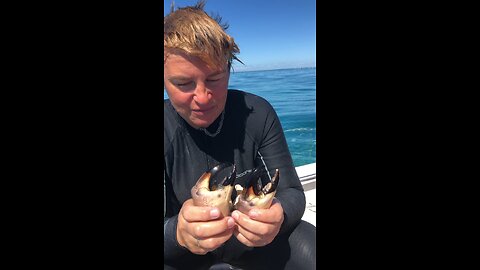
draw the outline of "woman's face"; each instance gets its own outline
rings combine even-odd
[[[213,69],[208,66],[199,58],[194,56],[190,56],[182,52],[169,53],[164,65],[164,86],[171,102],[173,106],[180,116],[194,128],[207,128],[217,119],[224,109],[226,103],[229,77],[230,75],[226,64],[224,69],[220,70]]]

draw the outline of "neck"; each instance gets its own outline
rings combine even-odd
[[[199,128],[199,130],[203,131],[205,134],[211,137],[214,137],[218,135],[221,131],[223,125],[225,110],[221,113],[220,117],[215,120],[209,127],[205,128]]]

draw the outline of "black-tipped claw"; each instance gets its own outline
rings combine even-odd
[[[250,174],[248,181],[246,182],[247,186],[247,188],[250,186],[252,186],[254,192],[257,197],[260,193],[263,186],[262,178],[266,173],[264,166],[260,166],[260,167],[255,168]]]
[[[278,185],[279,179],[279,171],[280,170],[276,169],[275,173],[270,182],[262,188],[262,191],[265,195],[271,193],[275,191]]]
[[[234,164],[228,163],[223,163],[216,166],[209,171],[210,172],[209,189],[211,190],[215,190],[217,189],[219,185],[225,186],[229,185],[233,186],[233,184],[236,178],[236,168]],[[232,170],[229,175],[225,176],[221,181],[217,181],[217,177],[215,177],[219,172],[227,168],[231,167],[233,166]]]
[[[266,178],[261,176],[263,176],[267,175],[267,173],[264,166],[260,166],[255,169],[250,175],[250,177],[248,181],[247,182],[247,187],[252,186],[254,192],[257,196],[261,194],[262,192],[265,196],[267,194],[275,191],[278,185],[279,172],[277,168],[276,171],[274,175],[271,180],[262,180]]]

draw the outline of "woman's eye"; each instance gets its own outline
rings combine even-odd
[[[209,82],[216,82],[222,80],[224,78],[224,74],[218,74],[213,76],[209,78],[208,77],[206,81]]]
[[[215,82],[220,81],[223,77],[224,76],[219,77],[219,76],[215,77],[214,77],[207,79],[207,82]]]
[[[185,83],[176,83],[176,86],[181,87],[183,87],[188,85],[192,82],[187,82]]]

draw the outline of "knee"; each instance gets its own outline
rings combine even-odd
[[[305,221],[301,220],[300,222],[291,233],[289,238],[290,242],[299,243],[311,244],[314,248],[316,241],[316,227],[309,223]]]
[[[316,263],[316,227],[309,223],[302,220],[299,224],[290,235],[289,240],[291,251],[291,259],[290,264],[294,264],[288,268],[297,269],[315,269]]]
[[[167,270],[175,270],[177,269],[169,265],[164,264],[164,268],[162,269]]]

